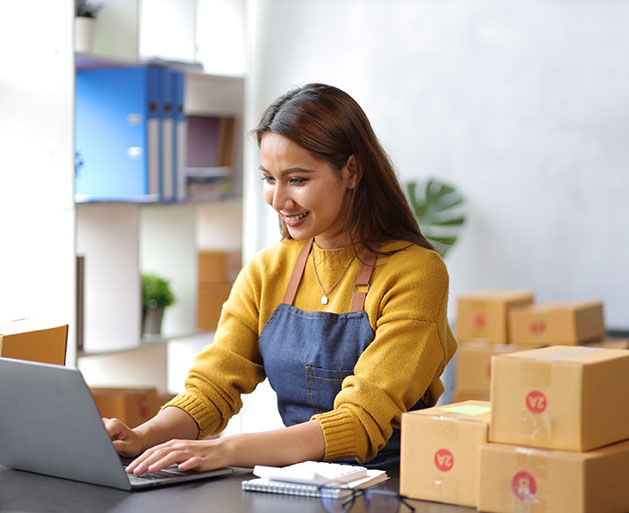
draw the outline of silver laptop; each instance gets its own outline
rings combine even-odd
[[[233,473],[233,468],[223,468],[207,472],[180,472],[175,467],[166,469],[158,473],[137,477],[126,473],[121,459],[114,448],[87,386],[80,371],[66,367],[0,357],[0,464],[12,468],[127,490],[167,485]]]

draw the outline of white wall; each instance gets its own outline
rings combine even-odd
[[[69,0],[35,0],[31,2],[0,2],[0,47],[2,51],[0,71],[0,315],[38,318],[70,324],[67,361],[74,363],[75,329],[75,268],[73,187],[74,177],[73,130],[74,86],[73,21],[73,3]]]
[[[460,243],[446,259],[451,275],[451,316],[454,312],[453,298],[460,293],[485,287],[534,289],[537,301],[591,298],[604,300],[608,327],[629,330],[626,257],[629,252],[629,149],[627,145],[629,93],[629,3],[616,0],[404,0],[252,0],[254,43],[251,47],[246,119],[253,126],[268,103],[291,87],[313,81],[329,82],[348,91],[363,107],[404,180],[436,176],[459,185],[468,200],[469,223]],[[249,253],[279,240],[275,214],[259,200],[245,202],[245,223],[255,227],[257,239]],[[257,148],[249,142],[245,172],[248,195],[260,197]]]

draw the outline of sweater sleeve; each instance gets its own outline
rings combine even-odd
[[[402,414],[422,398],[431,406],[444,390],[439,377],[457,348],[447,321],[448,274],[442,260],[436,253],[417,248],[383,258],[383,263],[374,270],[373,286],[368,295],[365,307],[375,328],[375,338],[359,359],[352,375],[344,379],[341,391],[335,397],[334,410],[313,416],[321,425],[324,434],[327,462],[352,456],[363,462],[373,458],[389,439],[394,427],[399,427]]]
[[[185,391],[163,406],[177,406],[192,416],[199,428],[199,439],[219,433],[225,428],[229,419],[242,408],[241,394],[251,392],[265,377],[262,361],[257,345],[258,337],[257,330],[258,324],[257,297],[253,274],[250,268],[245,268],[239,275],[223,308],[213,342],[204,348],[196,357],[188,374],[185,384]]]

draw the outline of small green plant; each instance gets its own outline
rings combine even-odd
[[[455,186],[431,178],[419,186],[416,180],[406,183],[409,202],[424,236],[432,243],[443,257],[454,246],[458,239],[461,230],[466,220],[466,216],[461,208],[464,202],[464,197],[460,194]]]
[[[150,309],[161,308],[165,308],[172,305],[177,300],[171,290],[169,281],[153,273],[141,273],[142,299],[142,307],[145,312]]]

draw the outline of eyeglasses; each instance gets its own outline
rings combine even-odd
[[[367,513],[397,513],[400,502],[412,512],[416,510],[404,497],[393,491],[382,489],[358,489],[346,487],[336,483],[328,485],[323,485],[318,488],[322,505],[327,513],[346,513],[350,511],[357,497],[364,496],[364,500]]]

